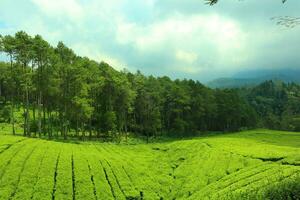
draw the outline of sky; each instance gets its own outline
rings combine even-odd
[[[300,17],[300,0],[289,0],[283,5],[280,0],[222,0],[215,6],[207,6],[204,0],[68,0],[0,0],[0,35],[13,34],[18,31],[23,30],[32,35],[40,34],[55,47],[58,41],[62,41],[80,56],[86,56],[99,62],[104,60],[117,70],[127,69],[133,72],[139,70],[146,75],[163,76],[169,76],[173,79],[180,78],[189,78],[205,82],[220,77],[230,77],[237,73],[249,70],[272,69],[281,69],[285,68],[300,69],[300,26],[290,29],[279,26],[270,18],[278,16],[289,16]],[[5,56],[1,54],[0,59],[5,60]]]

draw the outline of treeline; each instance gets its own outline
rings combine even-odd
[[[56,47],[52,47],[39,35],[32,37],[23,32],[19,32],[12,36],[8,35],[1,38],[1,51],[9,57],[10,63],[0,63],[0,70],[1,120],[10,122],[12,126],[12,132],[15,133],[15,123],[21,124],[23,128],[23,134],[28,136],[46,134],[50,137],[60,134],[66,138],[68,134],[83,137],[87,134],[91,136],[115,135],[121,133],[134,132],[148,137],[163,133],[186,135],[201,131],[231,131],[243,128],[262,127],[296,131],[300,131],[300,86],[293,83],[286,84],[281,82],[268,81],[254,88],[226,90],[212,90],[194,80],[177,80],[173,81],[167,77],[147,77],[138,72],[134,74],[127,71],[118,72],[105,63],[100,63],[78,56],[60,41]],[[22,109],[22,122],[15,119],[15,112],[19,113]]]
[[[272,81],[267,81],[253,88],[247,89],[241,89],[238,91],[249,103],[255,110],[258,116],[258,122],[257,126],[262,127],[273,129],[282,130],[296,131],[300,131],[300,85],[293,83],[285,83],[281,81],[274,81],[270,80]]]
[[[257,115],[255,111],[244,98],[242,98],[237,90],[214,90],[206,87],[197,81],[189,80],[172,80],[167,77],[161,77],[145,76],[139,72],[134,73],[124,70],[120,72],[115,70],[104,62],[98,63],[85,57],[78,56],[60,41],[54,48],[39,35],[33,37],[21,31],[13,35],[1,36],[1,51],[8,56],[9,62],[0,64],[0,79],[1,111],[3,121],[8,120],[12,127],[12,133],[15,134],[15,124],[22,125],[24,136],[46,136],[50,138],[60,136],[65,138],[69,136],[86,137],[102,137],[123,135],[129,132],[149,137],[161,134],[174,134],[183,136],[200,131],[232,131],[256,126]],[[22,122],[16,120],[16,115],[21,112]]]

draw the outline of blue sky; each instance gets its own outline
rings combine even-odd
[[[205,81],[220,77],[226,77],[242,71],[262,69],[300,68],[299,54],[300,50],[300,26],[292,29],[287,29],[276,25],[270,18],[276,16],[300,16],[300,0],[288,0],[287,4],[282,4],[280,0],[246,0],[242,1],[232,0],[220,0],[220,3],[213,7],[205,5],[203,0],[112,0],[108,1],[100,0],[61,0],[57,1],[51,0],[0,0],[0,35],[13,34],[21,29],[32,35],[40,34],[54,46],[58,41],[62,41],[74,50],[78,55],[87,56],[97,61],[105,61],[117,69],[126,68],[133,72],[139,70],[148,75],[162,76],[166,75],[172,78],[190,78]],[[6,59],[1,54],[0,59]]]

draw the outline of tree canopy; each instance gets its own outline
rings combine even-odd
[[[207,4],[213,5],[219,2],[219,0],[206,0]],[[288,0],[279,0],[283,2],[281,3],[284,3]]]
[[[21,126],[25,136],[42,136],[67,138],[71,136],[83,138],[90,137],[118,138],[129,133],[134,133],[148,138],[163,134],[185,136],[204,131],[231,131],[259,126],[293,130],[298,129],[299,112],[297,108],[298,94],[300,90],[298,85],[274,85],[271,81],[251,90],[223,89],[211,89],[205,86],[198,81],[184,79],[171,80],[168,76],[160,77],[146,76],[139,72],[133,73],[126,70],[117,71],[104,62],[99,63],[90,59],[76,55],[73,50],[67,47],[63,42],[59,42],[56,47],[52,46],[39,35],[33,37],[21,31],[13,35],[8,35],[1,37],[1,49],[10,59],[9,63],[0,62],[0,91],[1,117],[2,121],[10,123],[14,134],[16,125]]]

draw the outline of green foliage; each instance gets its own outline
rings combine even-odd
[[[235,90],[213,90],[206,87],[197,81],[189,80],[172,80],[167,77],[161,77],[145,76],[139,72],[133,73],[124,70],[119,72],[104,62],[98,63],[87,58],[83,58],[78,56],[61,41],[54,48],[39,35],[33,37],[21,30],[13,36],[8,35],[1,38],[1,51],[5,52],[10,58],[10,63],[0,63],[1,104],[4,121],[11,123],[12,133],[16,133],[16,126],[23,127],[23,135],[28,136],[37,135],[41,137],[46,135],[50,138],[61,136],[65,139],[70,136],[74,136],[74,129],[77,137],[84,138],[88,131],[89,138],[98,137],[109,137],[109,133],[112,132],[117,135],[128,135],[128,132],[133,132],[138,135],[150,138],[166,133],[170,135],[191,135],[200,131],[228,131],[256,127],[256,116],[253,110]],[[19,120],[20,112],[23,112],[21,121]]]
[[[116,129],[116,116],[115,112],[109,111],[108,111],[103,115],[103,119],[102,119],[104,131],[108,132],[109,131],[115,131]]]
[[[253,88],[249,89],[244,89],[240,90],[245,96],[250,105],[254,108],[259,117],[259,119],[262,123],[264,127],[275,129],[280,129],[294,131],[299,131],[299,120],[300,111],[299,107],[300,97],[300,86],[294,83],[290,83],[286,84],[282,82],[267,81]]]
[[[295,177],[285,180],[274,185],[269,186],[264,193],[265,200],[266,199],[272,199],[276,200],[287,199],[300,199],[300,176],[296,177]]]
[[[0,117],[2,121],[11,124],[13,134],[16,134],[16,127],[23,127],[23,134],[27,136],[37,135],[41,137],[46,135],[50,138],[61,136],[65,139],[70,136],[76,136],[84,139],[87,132],[90,138],[110,137],[112,132],[119,141],[121,135],[127,136],[129,131],[139,136],[146,137],[148,142],[151,138],[164,134],[182,136],[188,136],[205,131],[233,131],[251,129],[259,126],[274,129],[279,129],[296,131],[300,129],[299,121],[300,111],[299,107],[300,97],[300,86],[293,83],[286,84],[279,82],[267,81],[253,88],[235,89],[209,89],[197,81],[189,80],[172,80],[167,77],[161,77],[145,76],[139,72],[133,73],[124,70],[119,72],[104,62],[98,63],[87,58],[83,58],[78,56],[61,41],[54,48],[39,35],[32,37],[23,31],[19,31],[13,36],[8,35],[1,37],[1,51],[6,53],[10,59],[10,63],[0,63],[0,86],[1,98]]]
[[[0,120],[2,123],[5,122],[10,122],[11,118],[11,105],[4,105],[2,109],[0,111]]]
[[[207,4],[212,5],[213,5],[219,2],[219,0],[205,0]],[[284,3],[288,0],[281,0],[282,2],[283,3]]]
[[[0,136],[0,199],[121,199],[242,199],[299,199],[300,151],[300,133],[264,130],[254,130],[236,133],[210,136],[166,142],[146,144],[142,143],[133,145],[90,142],[60,142],[38,139],[33,139],[26,137]]]

